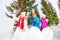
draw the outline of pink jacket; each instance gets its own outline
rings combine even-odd
[[[42,18],[41,21],[41,26],[42,28],[46,28],[48,24],[48,21],[47,23],[46,18]]]

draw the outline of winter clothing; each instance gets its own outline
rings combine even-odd
[[[46,20],[48,20],[46,18],[42,18],[41,21],[41,27],[42,29],[47,27],[48,23]]]
[[[36,27],[39,28],[40,28],[40,21],[38,17],[37,16],[33,18],[30,18],[30,23],[31,25]]]
[[[23,30],[24,28],[24,18],[20,18],[18,22],[18,27],[21,27],[19,28]]]

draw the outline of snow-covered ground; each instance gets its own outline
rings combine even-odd
[[[54,26],[50,27],[54,32],[54,40],[60,40],[60,23],[58,26]]]
[[[13,29],[12,31],[14,21],[13,20],[8,18],[8,17],[5,16],[5,12],[7,12],[6,7],[5,9],[6,5],[8,5],[14,0],[0,0],[0,40],[11,40],[13,36]],[[55,35],[53,36],[55,36],[54,39],[55,40],[59,40],[60,38],[60,25],[58,25],[50,27],[54,32]],[[52,4],[55,9],[56,9],[58,16],[60,16],[59,14],[60,14],[58,9],[57,2],[56,4],[57,0],[49,0]],[[41,7],[38,6],[39,13],[42,15],[41,10],[39,8]],[[39,0],[35,1],[37,2]],[[40,5],[40,4],[39,3],[39,5]]]
[[[8,28],[5,28],[5,30],[3,26],[0,30],[0,40],[11,40],[13,37],[13,33],[12,29]],[[60,25],[56,26],[53,26],[49,28],[52,29],[54,33],[54,38],[52,39],[56,40],[60,40]],[[9,31],[9,29],[10,29],[10,30]]]

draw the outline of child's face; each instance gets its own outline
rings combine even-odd
[[[21,15],[19,16],[22,18],[25,16]]]
[[[32,13],[32,17],[35,17],[36,15],[36,13]]]
[[[46,16],[43,17],[46,18]]]
[[[45,14],[42,18],[46,18]]]
[[[25,17],[25,12],[21,12],[20,17],[23,18]]]
[[[22,18],[26,17],[25,16],[21,14],[20,17]]]

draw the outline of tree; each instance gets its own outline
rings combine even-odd
[[[15,17],[18,18],[18,16],[19,16],[21,12],[25,11],[27,16],[27,12],[30,12],[30,15],[32,13],[32,9],[38,10],[37,9],[37,5],[33,5],[35,1],[36,0],[16,0],[18,1],[14,1],[9,5],[11,6],[6,6],[7,10],[10,12],[11,12],[11,13],[12,15],[11,15],[9,15],[9,13],[6,13],[6,16],[12,19]],[[14,32],[17,27],[17,20],[13,20],[15,21],[14,25],[15,27],[14,28]],[[16,11],[16,13],[14,14],[15,13],[13,12]],[[14,15],[13,17],[12,14],[13,16],[13,13]]]
[[[46,0],[41,0],[41,3],[43,7],[42,10],[43,12],[49,20],[48,23],[49,27],[50,26],[54,24],[56,24],[57,26],[58,22],[58,17],[55,10],[53,8],[50,2],[48,0],[46,3]]]
[[[58,0],[59,10],[60,8],[60,0]]]

